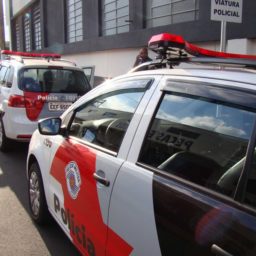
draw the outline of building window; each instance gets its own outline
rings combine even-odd
[[[83,40],[83,28],[82,9],[82,0],[67,0],[67,24],[68,42],[70,43]]]
[[[34,46],[35,50],[39,50],[42,49],[42,45],[41,30],[41,22],[40,11],[40,7],[38,4],[33,10],[33,36]]]
[[[102,12],[103,29],[102,34],[105,35],[110,35],[128,32],[129,30],[129,25],[126,20],[129,20],[129,0],[102,0],[102,7],[103,14]]]
[[[21,51],[21,47],[20,36],[20,27],[18,21],[16,21],[15,25],[15,29],[16,43],[16,49],[17,51]]]
[[[199,15],[199,0],[146,0],[146,27],[155,27],[184,22],[190,21],[197,20]]]
[[[31,15],[30,13],[26,13],[24,16],[24,37],[25,47],[25,51],[31,51],[31,32],[30,28],[31,26],[30,21]]]

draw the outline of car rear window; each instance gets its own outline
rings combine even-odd
[[[82,95],[90,90],[90,86],[88,81],[83,71],[76,70],[47,68],[27,68],[20,71],[19,77],[19,83],[18,85],[21,90],[32,92],[36,92],[59,93],[77,93],[78,95]]]

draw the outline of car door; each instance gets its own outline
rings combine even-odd
[[[94,80],[95,70],[95,66],[83,66],[82,69],[83,69],[86,76],[92,88],[95,86],[93,86],[94,84]]]
[[[5,118],[4,115],[0,115],[3,121],[4,129],[7,130],[8,130],[8,125],[9,125],[8,121],[9,115],[9,100],[12,90],[14,75],[14,67],[12,66],[3,66],[1,67],[0,76],[0,114],[6,113],[5,114]]]
[[[255,255],[256,223],[255,210],[243,205],[235,196],[240,175],[245,171],[244,164],[247,158],[247,151],[254,127],[255,113],[255,95],[231,90],[220,89],[213,86],[200,85],[200,83],[176,82],[166,80],[165,91],[156,91],[144,115],[137,132],[127,160],[122,166],[118,174],[111,198],[109,226],[118,233],[122,235],[133,248],[132,255],[170,255],[177,256],[186,255],[190,256],[223,255]],[[107,249],[110,255],[113,249],[112,237],[109,237]],[[250,201],[255,202],[255,194]]]
[[[139,121],[137,116],[133,118],[135,111],[142,111],[153,89],[151,85],[152,79],[144,78],[121,81],[117,82],[115,86],[116,90],[109,90],[109,86],[104,93],[89,99],[75,109],[68,127],[68,135],[64,137],[60,135],[51,140],[51,145],[53,158],[50,170],[50,196],[50,210],[63,228],[83,254],[88,255],[105,255],[105,250],[107,234],[115,238],[115,246],[125,251],[130,251],[130,245],[121,237],[107,228],[109,203],[116,176],[123,162],[124,157],[128,150],[132,135],[135,131]]]

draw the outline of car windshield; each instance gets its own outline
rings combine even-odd
[[[35,68],[26,68],[21,71],[19,75],[19,87],[21,90],[33,92],[61,93],[76,93],[82,95],[87,92],[90,88],[89,83],[85,75],[82,71],[63,69],[57,69]]]

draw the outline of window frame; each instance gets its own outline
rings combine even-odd
[[[247,151],[245,160],[244,167],[241,173],[238,184],[237,185],[235,193],[234,198],[236,201],[240,202],[246,206],[251,208],[255,210],[256,212],[256,206],[254,206],[244,203],[248,180],[249,180],[251,172],[252,172],[251,165],[252,167],[253,160],[256,144],[256,120],[255,120],[253,129],[252,133],[251,138],[249,141]]]
[[[33,46],[32,46],[34,50],[41,50],[43,46],[42,43],[42,35],[41,20],[42,22],[41,13],[40,4],[38,3],[34,5],[31,12],[32,16],[31,20],[32,32],[33,30],[32,36]]]
[[[84,1],[80,0],[74,0],[74,2],[70,4],[70,0],[66,0],[65,4],[66,4],[66,29],[66,39],[68,44],[82,41],[84,38],[84,24],[83,9]],[[81,6],[82,7],[76,8],[76,4],[80,2]],[[75,13],[79,10],[81,11],[81,14],[76,15],[78,14]],[[81,17],[81,20],[77,21],[78,16],[79,17]],[[81,34],[78,34],[78,31],[81,31]],[[77,28],[77,26],[81,26],[81,28]],[[70,17],[72,13],[73,17]],[[70,29],[73,27],[74,27],[74,29]],[[71,34],[74,33],[74,35]],[[72,22],[73,20],[73,24]]]
[[[118,150],[116,151],[109,150],[109,149],[103,146],[100,146],[94,143],[90,142],[69,134],[70,130],[70,128],[75,118],[77,113],[82,109],[86,108],[90,103],[103,96],[107,95],[111,95],[115,93],[116,93],[117,96],[118,92],[126,91],[130,90],[128,89],[121,90],[123,89],[120,90],[117,90],[110,92],[105,93],[98,96],[97,96],[81,105],[74,110],[72,116],[69,121],[67,129],[67,134],[68,138],[69,136],[79,141],[83,144],[87,145],[91,147],[107,153],[113,156],[117,156],[121,146],[126,133],[129,128],[130,122],[125,132],[121,142]],[[143,97],[144,92],[145,93],[145,89],[138,104],[135,108],[134,112],[133,113],[132,112],[131,121]],[[135,91],[139,90],[143,91],[143,89],[141,88],[133,88],[131,89],[135,89]]]
[[[9,66],[6,72],[5,76],[6,78],[5,83],[5,87],[11,88],[13,83],[14,73],[14,68],[13,66]]]
[[[119,7],[118,6],[118,0],[107,1],[109,2],[105,4],[105,0],[101,0],[101,4],[102,8],[101,15],[102,26],[101,33],[103,36],[108,36],[120,34],[124,33],[128,33],[130,30],[130,25],[128,21],[130,20],[130,2],[128,1],[127,5]],[[118,15],[118,11],[125,8],[129,9],[128,10],[128,13],[124,15]],[[115,5],[115,9],[113,9],[110,11],[106,11],[105,5],[106,6],[110,4],[114,4]],[[115,13],[115,17],[106,19],[106,14],[113,12]],[[124,17],[127,17],[127,22],[125,19],[125,23],[127,24],[120,24],[120,19],[126,18]],[[122,27],[127,27],[127,31],[119,31],[120,28],[124,28]],[[111,23],[109,22],[113,22],[113,26],[108,27],[107,25]],[[112,31],[110,30],[115,31],[112,33],[107,33],[107,31]]]
[[[92,97],[88,98],[88,100],[77,106],[64,116],[66,131],[65,137],[67,138],[71,138],[77,141],[82,144],[86,145],[97,150],[104,152],[115,157],[116,157],[120,154],[122,146],[125,142],[125,138],[126,138],[128,132],[130,132],[131,128],[131,123],[134,122],[135,117],[136,113],[141,107],[142,102],[144,101],[144,97],[146,97],[147,92],[155,81],[155,78],[151,77],[141,77],[136,79],[135,77],[128,79],[125,80],[121,79],[116,81],[112,83],[115,87],[114,89],[111,89],[111,85],[110,83],[108,87],[105,87],[103,91],[100,93],[96,93],[96,95]],[[77,111],[96,99],[100,96],[120,91],[126,91],[131,89],[133,89],[139,91],[139,90],[143,91],[142,97],[141,98],[133,113],[128,127],[126,130],[118,151],[116,152],[109,150],[108,149],[89,142],[78,138],[74,136],[69,135],[69,130],[75,117]],[[134,82],[141,81],[145,81],[145,85],[137,85],[133,87],[125,86],[127,85],[123,82]],[[115,85],[121,82],[124,85],[117,89]]]
[[[18,87],[20,90],[24,90],[23,89],[21,86],[20,82],[25,71],[34,70],[42,72],[42,73],[48,71],[57,72],[59,71],[64,73],[65,72],[80,73],[82,77],[83,75],[84,81],[86,86],[84,89],[87,91],[82,94],[82,95],[78,95],[81,96],[88,92],[91,88],[91,86],[86,76],[83,71],[74,69],[71,69],[67,67],[66,68],[56,67],[53,66],[50,68],[38,66],[25,66],[20,69],[19,70],[17,75],[18,83]],[[76,92],[63,92],[67,94],[72,93],[78,93]],[[52,91],[52,93],[56,93],[56,91]],[[57,92],[58,94],[58,91]]]
[[[9,68],[9,66],[3,65],[1,65],[0,72],[0,86],[4,86],[5,87],[6,80],[5,80],[7,73],[7,72]],[[5,70],[3,75],[1,78],[1,71],[3,67]]]
[[[144,19],[145,27],[146,28],[151,28],[168,25],[171,24],[178,24],[184,22],[190,22],[198,20],[199,16],[199,0],[193,0],[195,1],[195,5],[194,9],[187,9],[183,11],[173,11],[173,5],[178,4],[184,0],[169,0],[169,2],[164,4],[153,5],[153,0],[149,0],[151,1],[145,1],[144,6],[145,4],[145,11],[144,9],[145,17],[145,21]],[[185,14],[186,13],[193,13],[194,17],[194,19],[184,21],[180,22],[173,22],[174,16],[179,15]],[[169,8],[170,11],[165,15],[152,15],[153,9],[160,8],[162,7]],[[152,25],[154,21],[161,18],[166,18],[164,17],[169,17],[170,21],[165,24],[156,25]]]
[[[21,51],[21,30],[22,30],[20,26],[19,19],[16,19],[14,25],[15,23],[15,39],[16,49],[17,51]]]
[[[25,51],[30,52],[32,49],[32,38],[31,27],[32,23],[31,10],[29,10],[24,14],[23,19],[23,25],[24,41],[24,47]]]

